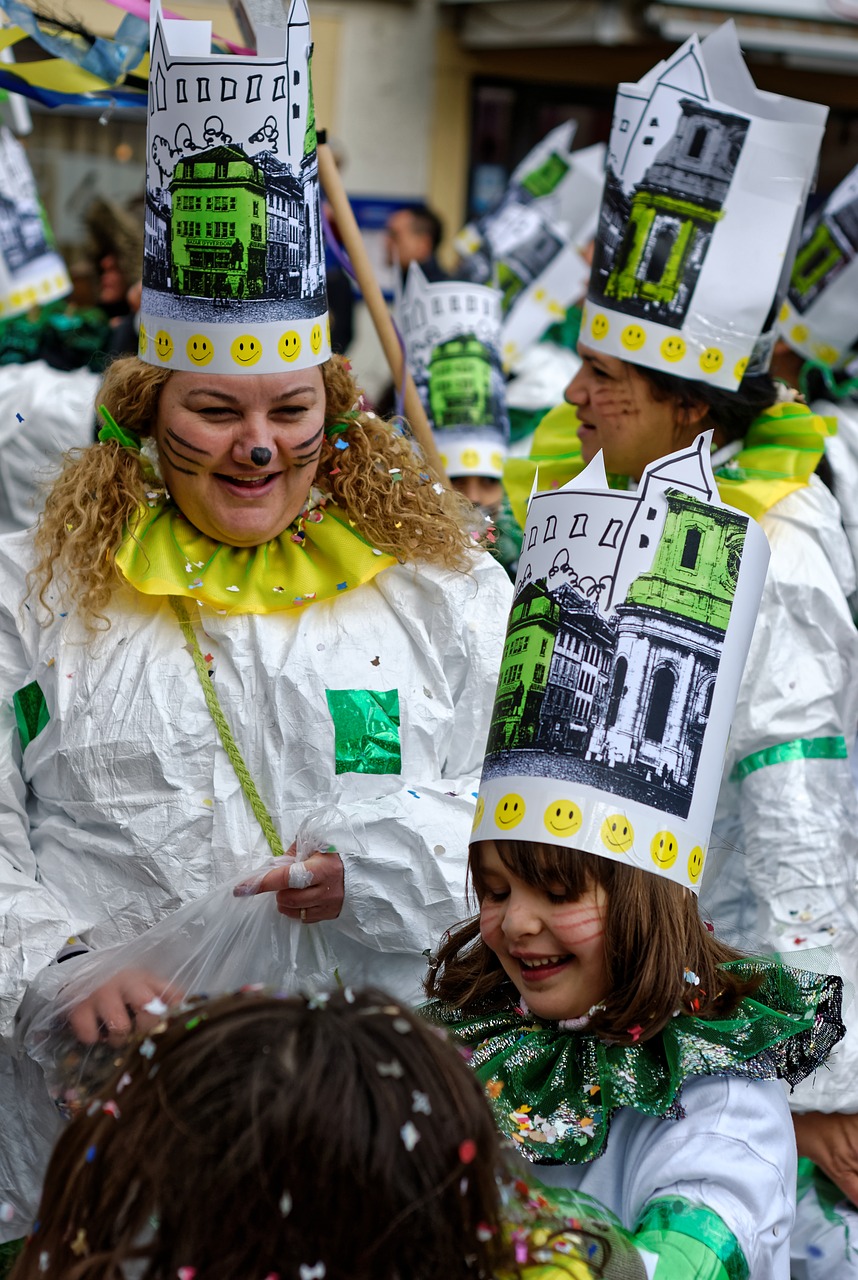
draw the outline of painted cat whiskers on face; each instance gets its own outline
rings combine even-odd
[[[162,447],[172,466],[185,474],[192,475],[198,474],[204,464],[199,460],[181,452],[175,445],[180,445],[184,448],[198,454],[203,458],[211,457],[210,452],[193,444],[177,433],[170,427],[166,427]],[[179,465],[175,458],[179,458],[192,465],[195,469],[191,470]]]
[[[321,427],[313,436],[297,445],[292,455],[292,464],[298,469],[303,468],[318,460],[321,452],[321,446],[325,427]]]

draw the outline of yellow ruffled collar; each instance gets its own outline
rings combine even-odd
[[[373,579],[379,572],[396,562],[393,557],[372,547],[355,529],[346,514],[314,489],[306,511],[277,538],[258,547],[238,548],[215,541],[198,531],[170,500],[139,510],[116,553],[116,562],[126,580],[139,592],[152,596],[178,596],[199,600],[222,613],[265,614],[300,609],[315,601],[333,597]]]
[[[824,452],[826,438],[836,432],[836,421],[817,414],[800,402],[786,401],[764,410],[750,425],[739,453],[715,473],[722,501],[757,519],[790,493],[805,486]],[[549,412],[537,428],[529,459],[509,458],[505,466],[504,483],[516,518],[523,527],[534,478],[538,470],[540,490],[560,487],[581,472],[584,464],[577,432],[578,421],[574,408],[565,404]],[[610,477],[611,487],[624,488],[628,482],[622,478]]]

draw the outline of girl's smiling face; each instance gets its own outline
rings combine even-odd
[[[569,900],[562,885],[540,888],[521,879],[505,865],[493,841],[481,842],[479,855],[480,931],[484,943],[495,953],[503,968],[534,1014],[546,1020],[563,1020],[583,1016],[610,993],[605,946],[605,917],[608,899],[603,887],[595,885],[573,900]]]

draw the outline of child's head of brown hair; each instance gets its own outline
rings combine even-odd
[[[254,1280],[303,1280],[312,1275],[330,1280],[389,1280],[425,1276],[455,1280],[492,1274],[501,1257],[498,1214],[499,1139],[479,1084],[451,1043],[384,993],[342,991],[320,999],[284,998],[248,993],[200,1004],[168,1020],[163,1029],[128,1048],[96,1100],[63,1131],[49,1166],[36,1230],[14,1272],[16,1279],[117,1280],[132,1273],[153,1280]]]
[[[709,1018],[729,1016],[740,1000],[757,986],[719,967],[740,954],[717,940],[700,915],[696,895],[679,884],[616,860],[550,844],[510,840],[494,842],[506,869],[526,883],[556,897],[559,887],[572,902],[594,887],[602,888],[607,898],[604,926],[604,944],[610,992],[590,1018],[589,1029],[606,1039],[624,1044],[653,1037],[678,1012]],[[502,1006],[515,991],[495,954],[480,937],[479,917],[474,917],[444,937],[427,980],[427,994],[463,1011]],[[481,865],[481,841],[471,845],[469,867],[472,888],[478,904],[485,894]]]

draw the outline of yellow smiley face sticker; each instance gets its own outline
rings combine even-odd
[[[317,354],[320,352],[322,343],[322,330],[320,324],[315,324],[311,330],[310,339],[310,344],[313,354]]]
[[[593,338],[597,340],[603,339],[607,334],[609,330],[609,322],[606,316],[602,313],[598,313],[593,317],[590,328]]]
[[[236,363],[242,366],[252,366],[258,362],[262,354],[262,346],[260,340],[250,335],[241,335],[232,342],[230,349],[231,356]]]
[[[646,335],[642,327],[635,325],[629,325],[621,332],[621,343],[627,350],[636,351],[642,348],[645,342]]]
[[[626,817],[614,813],[605,819],[600,830],[600,836],[605,847],[612,853],[627,852],[632,846],[634,839],[634,829]]]
[[[166,362],[171,359],[174,351],[174,347],[172,339],[166,331],[160,330],[155,334],[155,348],[156,354],[161,361]]]
[[[508,830],[519,824],[524,817],[525,809],[525,802],[521,796],[513,793],[505,796],[499,802],[495,811],[495,824],[503,830]]]
[[[740,383],[747,369],[749,361],[747,357],[742,357],[736,364],[734,368],[734,376]]]
[[[660,831],[654,836],[651,842],[650,849],[653,860],[658,868],[669,868],[676,862],[678,851],[678,844],[675,836],[667,831]]]
[[[837,361],[839,353],[836,347],[825,344],[818,344],[815,349],[815,355],[819,360],[828,365],[832,365]]]
[[[295,331],[288,331],[281,336],[278,343],[278,352],[283,360],[290,363],[295,361],[300,353],[301,347],[301,342],[299,334]]]
[[[780,308],[779,319],[781,323],[785,323],[789,317],[790,313],[790,308],[785,300]]]
[[[700,846],[695,846],[690,853],[688,861],[688,876],[692,884],[696,884],[702,872],[704,860],[704,852]]]
[[[479,796],[476,805],[474,819],[472,826],[472,831],[476,830],[480,824],[483,818],[485,810],[485,801],[483,796]]]
[[[193,364],[201,366],[207,365],[212,360],[214,352],[213,343],[205,336],[197,334],[189,338],[186,348],[186,352],[189,359]]]
[[[144,324],[141,322],[138,339],[138,353],[141,357],[145,355],[148,342],[148,334]]]
[[[791,340],[797,343],[802,344],[806,343],[809,337],[809,330],[807,326],[802,324],[794,325],[790,332],[790,336]]]
[[[661,354],[664,359],[670,362],[676,362],[682,359],[686,352],[686,343],[679,335],[671,335],[663,340],[660,347]]]
[[[550,804],[544,813],[544,824],[549,833],[555,838],[564,839],[571,837],[580,829],[583,820],[581,811],[578,805],[571,801],[565,800],[558,800]]]
[[[466,467],[475,467],[479,465],[479,455],[478,451],[470,448],[465,448],[461,454],[461,464]]]
[[[718,348],[711,347],[704,350],[699,359],[699,364],[701,369],[704,373],[711,374],[717,372],[722,366],[724,357],[722,352]]]
[[[331,345],[331,335],[330,320],[328,317],[326,320],[326,336],[329,349]]]

